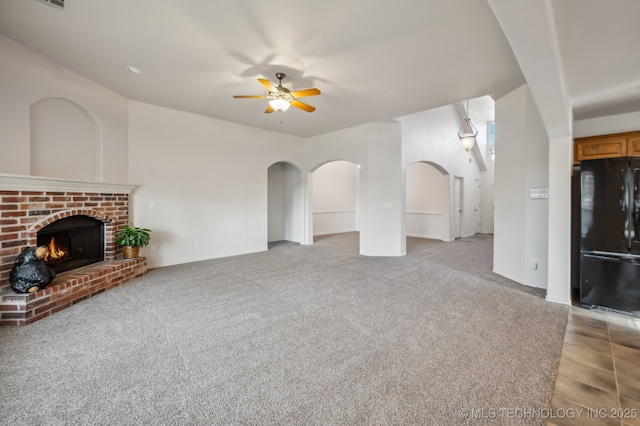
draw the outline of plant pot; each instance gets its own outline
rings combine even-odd
[[[127,259],[131,259],[138,258],[139,256],[140,247],[138,246],[123,246],[123,250],[124,258]]]

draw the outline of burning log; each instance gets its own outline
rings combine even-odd
[[[44,263],[44,259],[47,255],[49,251],[46,246],[40,246],[33,248],[28,247],[22,251],[15,261],[11,272],[9,281],[12,289],[18,293],[29,293],[36,292],[50,283],[56,276],[55,271]]]

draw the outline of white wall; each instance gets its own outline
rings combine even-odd
[[[131,101],[129,107],[129,134],[130,182],[140,186],[134,191],[132,217],[136,225],[151,228],[155,253],[148,247],[142,249],[151,266],[167,265],[266,250],[268,237],[268,168],[276,162],[283,161],[302,165],[304,156],[304,141],[298,138],[183,112]]]
[[[321,166],[313,172],[313,236],[354,231],[358,231],[359,207],[359,168],[353,163],[346,161],[332,161]]]
[[[0,83],[2,90],[0,98],[0,173],[31,175],[31,107],[39,101],[50,98],[65,99],[83,108],[94,118],[98,125],[97,158],[81,158],[89,154],[74,157],[74,161],[84,161],[97,162],[97,181],[112,183],[128,183],[127,148],[128,105],[126,99],[18,44],[0,35]],[[79,141],[73,141],[68,145],[62,140],[55,140],[61,150],[67,152]],[[70,171],[66,176],[64,169],[59,171],[57,177],[68,178],[78,178]],[[63,114],[67,121],[59,125],[75,126],[75,121]]]
[[[301,243],[304,241],[305,214],[304,210],[305,206],[305,193],[306,189],[302,171],[298,168],[286,162],[285,171],[285,217],[284,240]]]
[[[483,186],[487,185],[492,186],[493,182],[487,179],[490,175],[480,171],[478,164],[472,153],[467,153],[461,148],[457,134],[461,124],[460,118],[457,113],[454,106],[446,106],[401,117],[397,119],[402,125],[402,164],[403,170],[410,164],[420,161],[425,161],[436,164],[448,173],[450,201],[449,212],[449,228],[444,239],[448,241],[454,240],[455,226],[452,215],[453,210],[453,177],[463,177],[462,224],[462,236],[474,235],[476,228],[473,217],[473,182],[475,178],[481,180]],[[470,111],[470,118],[479,131],[478,138],[482,155],[489,155],[486,146],[486,123],[474,122]],[[492,205],[492,199],[482,199],[482,205]],[[491,161],[487,156],[483,162]]]
[[[286,204],[286,163],[280,162],[269,167],[268,172],[268,242],[279,241],[285,240],[285,226],[287,205]]]
[[[304,203],[304,189],[301,171],[289,163],[279,162],[269,167],[268,172],[268,242],[287,240],[285,241],[301,242],[303,237],[304,217],[303,211]]]
[[[640,112],[635,112],[631,113],[582,120],[579,120],[574,123],[574,137],[582,137],[602,135],[640,130]]]
[[[399,123],[371,123],[310,138],[306,140],[307,158],[307,170],[311,172],[327,162],[339,160],[349,161],[360,166],[360,254],[372,256],[399,256],[405,254],[405,240],[403,232],[403,210],[404,194],[403,173],[400,166],[401,147],[400,142],[401,137]],[[313,187],[313,176],[309,174],[309,188]],[[307,242],[312,239],[312,235],[306,235]],[[314,220],[309,213],[309,223]],[[314,210],[310,207],[308,213]]]
[[[530,199],[530,188],[548,188],[548,137],[532,96],[527,86],[523,85],[511,93],[496,101],[496,144],[500,150],[496,152],[495,175],[495,201],[494,272],[526,285],[547,288],[548,251],[548,199]],[[538,268],[534,270],[531,265],[531,259],[538,259]]]
[[[449,194],[450,196],[448,175],[443,173],[435,167],[427,163],[419,162],[407,165],[406,172],[406,236],[437,239],[445,241],[449,240]]]

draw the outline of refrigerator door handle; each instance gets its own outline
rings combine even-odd
[[[627,211],[627,203],[625,191],[625,185],[626,187],[625,180],[625,171],[624,169],[620,169],[620,205],[622,213]]]
[[[640,194],[639,190],[640,182],[640,168],[634,168],[633,185],[633,197],[632,201],[633,205],[634,238],[634,240],[638,240],[640,237],[640,225],[639,221],[640,217]]]
[[[640,168],[634,168],[633,196],[634,212],[635,213],[637,214],[640,209],[640,194],[638,190],[640,185]]]

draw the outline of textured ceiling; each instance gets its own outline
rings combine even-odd
[[[308,0],[183,0],[179,1],[121,0],[67,0],[67,10],[59,10],[36,0],[0,0],[0,33],[127,98],[284,133],[308,137],[368,122],[388,121],[404,115],[487,95],[496,99],[526,82],[508,43],[486,0],[364,0],[315,2]],[[640,13],[637,0],[554,0],[560,38],[570,91],[578,112],[590,115],[610,106],[619,82],[638,86],[638,54],[615,73],[599,62],[596,73],[584,72],[580,64],[594,60],[601,48],[615,62],[635,53],[617,44],[621,42],[638,45],[638,25],[621,30],[617,24],[630,24]],[[294,90],[317,87],[323,95],[303,99],[318,109],[312,114],[293,108],[283,113],[265,114],[265,99],[232,99],[233,95],[267,94],[256,78],[267,78],[276,83],[275,72],[286,72],[284,86]],[[609,38],[605,42],[589,30],[594,20],[607,19],[600,36]],[[136,65],[145,71],[137,77],[125,70],[126,65]],[[629,109],[640,97],[638,89],[625,100]],[[593,48],[583,47],[580,38],[587,39]],[[595,94],[607,90],[606,102]]]

